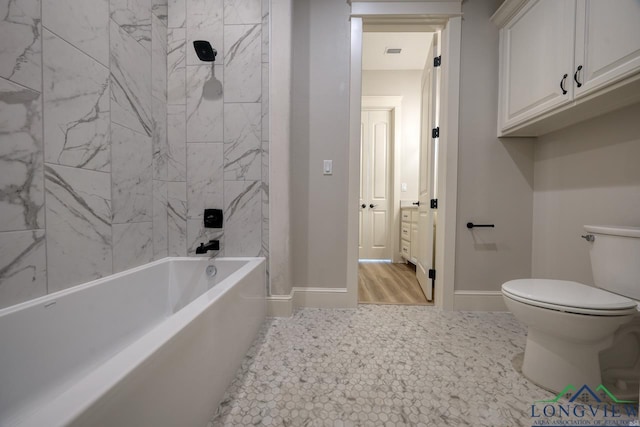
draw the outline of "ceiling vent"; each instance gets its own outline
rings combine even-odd
[[[386,54],[400,54],[402,50],[401,48],[386,48],[385,53]]]

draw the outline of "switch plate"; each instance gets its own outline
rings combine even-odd
[[[323,174],[326,175],[332,175],[332,160],[324,160],[323,163]]]
[[[407,190],[407,183],[401,183],[401,190],[402,192],[406,192]]]

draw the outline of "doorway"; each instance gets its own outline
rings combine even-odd
[[[365,26],[376,31],[405,31],[430,26],[433,31],[441,31],[441,50],[443,57],[441,73],[442,77],[440,99],[440,136],[439,149],[435,155],[439,164],[437,179],[432,181],[438,192],[438,232],[435,238],[435,260],[430,260],[427,272],[433,281],[436,306],[446,309],[453,309],[454,289],[457,159],[460,59],[460,39],[461,31],[460,4],[454,2],[443,5],[446,10],[425,2],[420,4],[403,2],[385,6],[373,3],[353,2],[352,6],[351,35],[350,143],[349,150],[349,192],[350,196],[349,217],[348,281],[347,290],[353,302],[357,302],[358,278],[359,206],[357,202],[359,193],[360,131],[360,121],[363,72],[362,51]]]
[[[421,155],[421,130],[424,78],[430,69],[427,65],[434,34],[430,31],[418,31],[415,25],[412,31],[367,31],[363,32],[362,79],[362,105],[361,116],[359,231],[358,302],[363,303],[394,304],[427,304],[433,301],[431,289],[419,284],[416,268],[424,257],[418,257],[418,202],[420,194],[421,170],[426,168]]]

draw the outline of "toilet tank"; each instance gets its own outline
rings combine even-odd
[[[584,229],[595,237],[594,241],[590,243],[590,257],[595,286],[640,301],[640,227],[608,226],[594,226],[584,225]]]

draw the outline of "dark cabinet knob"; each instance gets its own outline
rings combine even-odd
[[[363,203],[361,206],[361,208],[364,208],[362,209],[366,208],[366,204]]]
[[[411,204],[418,206],[420,206],[420,201],[416,201],[418,202],[414,202]]]
[[[372,208],[376,207],[378,205],[372,204],[370,204],[369,207]]]

